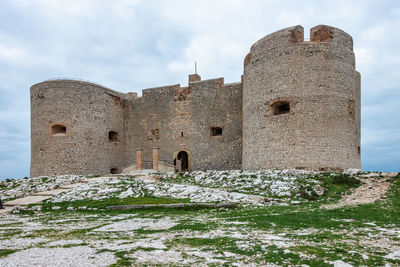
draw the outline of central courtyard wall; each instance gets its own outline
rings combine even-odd
[[[142,97],[129,100],[125,114],[125,132],[127,165],[136,163],[136,150],[141,149],[145,168],[150,168],[152,160],[152,149],[159,148],[159,161],[172,164],[179,151],[185,151],[189,154],[190,170],[220,169],[237,169],[241,167],[241,146],[242,140],[241,136],[242,124],[242,83],[224,85],[223,78],[203,81],[189,82],[188,88],[176,85],[154,88],[143,90]],[[222,135],[211,136],[211,127],[222,127]]]

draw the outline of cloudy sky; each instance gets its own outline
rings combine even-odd
[[[139,92],[146,88],[179,83],[186,86],[188,74],[193,73],[193,64],[197,60],[198,72],[204,79],[225,77],[225,82],[240,82],[244,57],[252,44],[263,36],[283,28],[302,24],[308,37],[309,28],[321,24],[331,25],[342,29],[353,36],[357,67],[362,76],[362,170],[400,171],[400,1],[337,0],[333,1],[237,0],[142,0],[53,0],[0,0],[0,179],[29,176],[30,152],[30,114],[29,89],[31,85],[50,78],[65,77],[92,81],[122,92]]]

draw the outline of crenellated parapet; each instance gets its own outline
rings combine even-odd
[[[162,96],[174,101],[182,101],[190,99],[191,92],[193,88],[199,91],[198,93],[201,94],[202,89],[206,87],[213,87],[217,88],[228,87],[232,85],[241,84],[239,83],[232,83],[224,84],[224,78],[218,78],[203,80],[201,78],[198,74],[190,74],[189,79],[188,86],[183,87],[179,84],[164,86],[148,88],[142,90],[142,96],[138,98],[137,93],[127,93],[127,99],[136,102],[146,103],[147,101],[151,102],[158,99]]]
[[[343,31],[337,28],[329,26],[323,25],[319,25],[314,27],[310,29],[310,40],[305,42],[304,37],[304,28],[301,25],[290,27],[278,31],[268,35],[262,38],[252,45],[250,49],[253,55],[263,51],[267,49],[278,49],[282,47],[305,43],[314,43],[329,44],[335,46],[340,46],[344,48],[353,49],[353,41],[351,36]]]

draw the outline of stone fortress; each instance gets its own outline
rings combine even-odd
[[[97,174],[118,173],[128,166],[134,166],[138,169],[149,168],[159,169],[168,166],[183,170],[213,170],[273,168],[284,169],[290,168],[327,171],[338,171],[350,168],[361,169],[360,156],[360,75],[355,69],[352,37],[341,30],[333,27],[321,25],[311,29],[309,42],[304,40],[304,29],[300,26],[290,27],[268,35],[253,44],[244,61],[244,70],[241,82],[225,84],[223,78],[202,80],[198,74],[189,75],[188,86],[173,85],[142,90],[141,98],[135,93],[120,93],[93,83],[73,80],[49,80],[31,86],[31,176],[70,174]]]

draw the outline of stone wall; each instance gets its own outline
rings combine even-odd
[[[184,119],[181,115],[173,110],[176,104],[174,100],[175,92],[181,90],[179,85],[168,86],[143,90],[142,97],[136,98],[129,102],[127,110],[125,111],[127,120],[125,121],[126,137],[126,158],[133,164],[136,160],[136,149],[143,149],[142,155],[145,162],[152,162],[152,151],[154,147],[159,147],[159,159],[173,162],[173,149],[180,143],[177,134],[177,130],[183,131],[183,127],[179,128],[177,124],[177,120]]]
[[[192,119],[191,136],[189,143],[193,159],[193,169],[208,170],[241,169],[242,139],[242,83],[230,84],[224,84],[224,78],[219,78],[191,84],[191,99],[192,103],[191,108]],[[213,136],[212,128],[222,128],[222,134]]]
[[[137,98],[130,102],[127,116],[126,129],[127,157],[132,163],[136,161],[135,154],[136,149],[143,149],[143,161],[152,162],[152,149],[155,147],[159,148],[159,160],[172,163],[179,151],[185,151],[189,154],[190,169],[233,169],[241,167],[241,141],[242,113],[242,83],[223,85],[223,79],[213,79],[213,80],[190,82],[187,88],[177,85],[148,89],[144,90],[142,98]],[[215,126],[224,128],[221,136],[211,136],[210,131]]]

